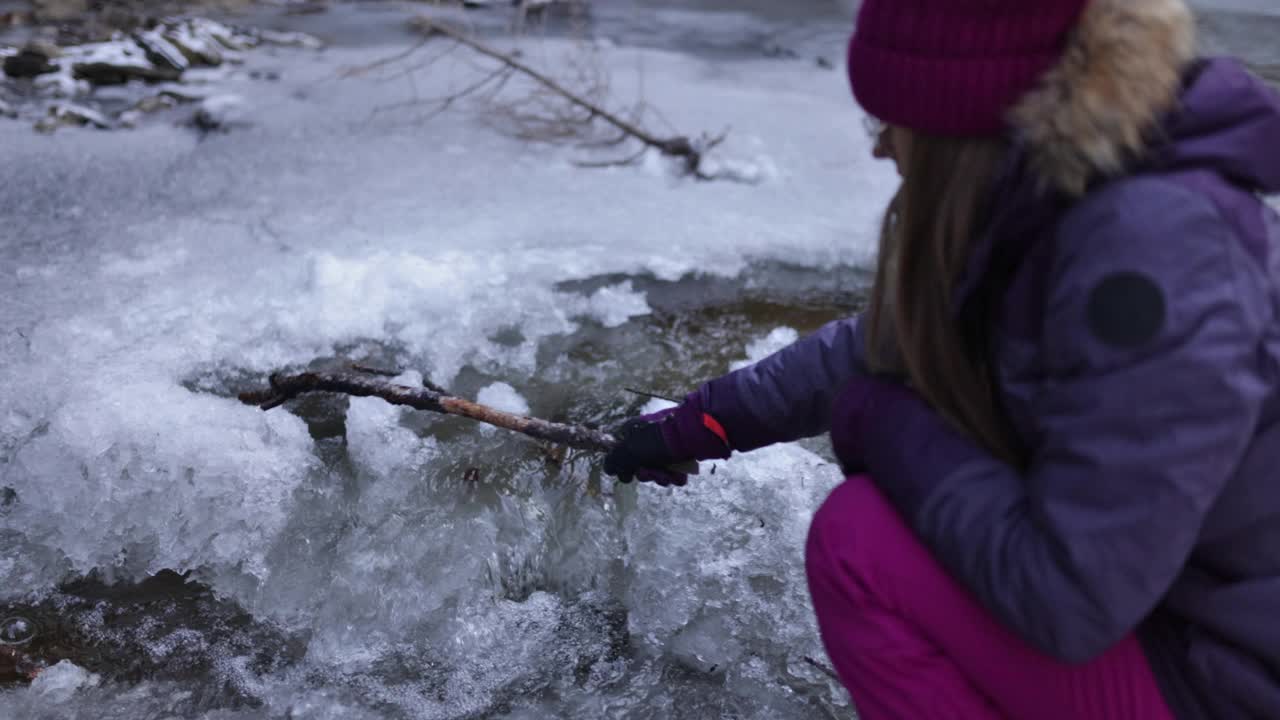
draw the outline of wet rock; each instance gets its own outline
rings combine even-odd
[[[111,127],[110,121],[102,114],[90,108],[69,103],[59,103],[50,107],[48,115],[36,123],[35,129],[40,132],[51,133],[62,127],[78,127],[91,126],[101,129],[107,129]]]
[[[189,22],[185,22],[166,29],[162,37],[179,50],[191,64],[218,66],[223,62],[223,50],[215,40],[197,26]]]
[[[17,110],[11,105],[4,100],[0,100],[0,117],[7,118],[16,118],[18,114]],[[0,496],[2,496],[4,492],[0,491]],[[5,503],[0,502],[0,506]]]
[[[13,78],[31,78],[40,75],[55,72],[59,66],[51,60],[58,55],[57,48],[46,43],[38,42],[32,42],[16,53],[4,58],[3,69],[5,74]]]
[[[253,48],[258,42],[253,36],[238,32],[220,23],[202,18],[195,18],[167,25],[162,36],[173,45],[193,64],[216,66],[226,61],[238,59],[238,53]]]
[[[75,581],[60,588],[54,595],[34,604],[9,605],[0,602],[0,617],[20,616],[31,620],[40,631],[33,640],[22,646],[0,645],[0,690],[7,684],[32,682],[33,689],[67,683],[85,687],[74,680],[93,682],[91,675],[100,675],[100,681],[131,684],[146,681],[171,681],[211,676],[227,657],[245,658],[256,672],[266,672],[295,662],[306,651],[303,639],[287,635],[272,624],[257,620],[242,608],[215,596],[209,588],[171,571],[163,571],[139,583],[106,584],[97,576]],[[246,699],[236,687],[224,687],[216,699],[205,698],[206,704],[231,705]],[[203,717],[210,707],[178,713],[173,717]]]
[[[66,55],[72,64],[74,76],[98,85],[122,84],[134,78],[150,82],[175,81],[181,77],[182,71],[171,67],[158,67],[150,61],[148,51],[132,40],[121,39],[109,42],[82,45],[67,49]]]
[[[190,67],[190,61],[177,47],[163,36],[162,32],[155,29],[134,34],[133,39],[144,52],[148,60],[157,67],[180,73]]]

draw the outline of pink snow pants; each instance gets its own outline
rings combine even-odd
[[[806,568],[822,641],[841,681],[849,691],[860,720],[909,720],[1006,718],[1044,720],[1173,720],[1138,642],[1132,635],[1087,664],[1072,665],[1053,659],[1030,646],[1002,626],[938,564],[871,481],[866,476],[851,476],[831,493],[812,521],[806,549]]]

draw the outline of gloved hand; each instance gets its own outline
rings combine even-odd
[[[692,464],[699,460],[728,458],[732,451],[723,430],[715,420],[702,411],[699,397],[694,392],[679,406],[629,420],[615,431],[620,443],[605,456],[603,470],[626,484],[634,479],[664,486],[685,486],[689,474],[680,470],[678,466]]]
[[[687,482],[687,474],[674,471],[669,467],[692,459],[676,457],[666,445],[661,428],[662,417],[642,416],[627,421],[615,433],[620,443],[605,457],[603,469],[605,473],[616,477],[625,484],[637,478],[644,482],[652,482],[664,487],[671,486],[684,486]]]

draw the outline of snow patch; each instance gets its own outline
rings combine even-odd
[[[198,126],[205,129],[226,129],[241,125],[248,124],[249,114],[249,106],[242,96],[234,94],[218,94],[206,98],[201,101],[196,112],[195,121]]]
[[[737,370],[754,364],[798,341],[799,333],[793,328],[784,326],[773,329],[768,335],[752,341],[746,347],[747,359],[731,363],[730,370]]]
[[[54,703],[64,703],[82,688],[97,687],[101,678],[68,660],[63,660],[44,670],[32,682],[28,692],[39,696],[44,701]]]
[[[530,414],[530,408],[526,400],[509,384],[502,382],[495,382],[481,389],[477,394],[477,402],[508,413],[526,416]],[[482,429],[491,430],[497,429],[487,425],[481,425]]]
[[[635,291],[630,280],[617,284],[600,288],[587,297],[565,297],[565,304],[571,314],[583,315],[596,320],[606,327],[618,327],[634,317],[646,315],[652,312],[644,293]]]
[[[643,405],[639,413],[641,415],[646,415],[656,413],[666,409],[677,407],[678,404],[661,398],[651,398],[648,402]]]

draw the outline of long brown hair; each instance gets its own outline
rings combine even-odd
[[[1018,444],[995,394],[985,341],[960,327],[953,304],[954,290],[988,214],[992,185],[1007,148],[1002,139],[940,137],[886,128],[906,136],[896,149],[904,181],[886,211],[881,232],[879,257],[869,312],[869,360],[873,370],[904,374],[917,392],[957,429],[1000,458],[1015,464],[1019,462]]]

